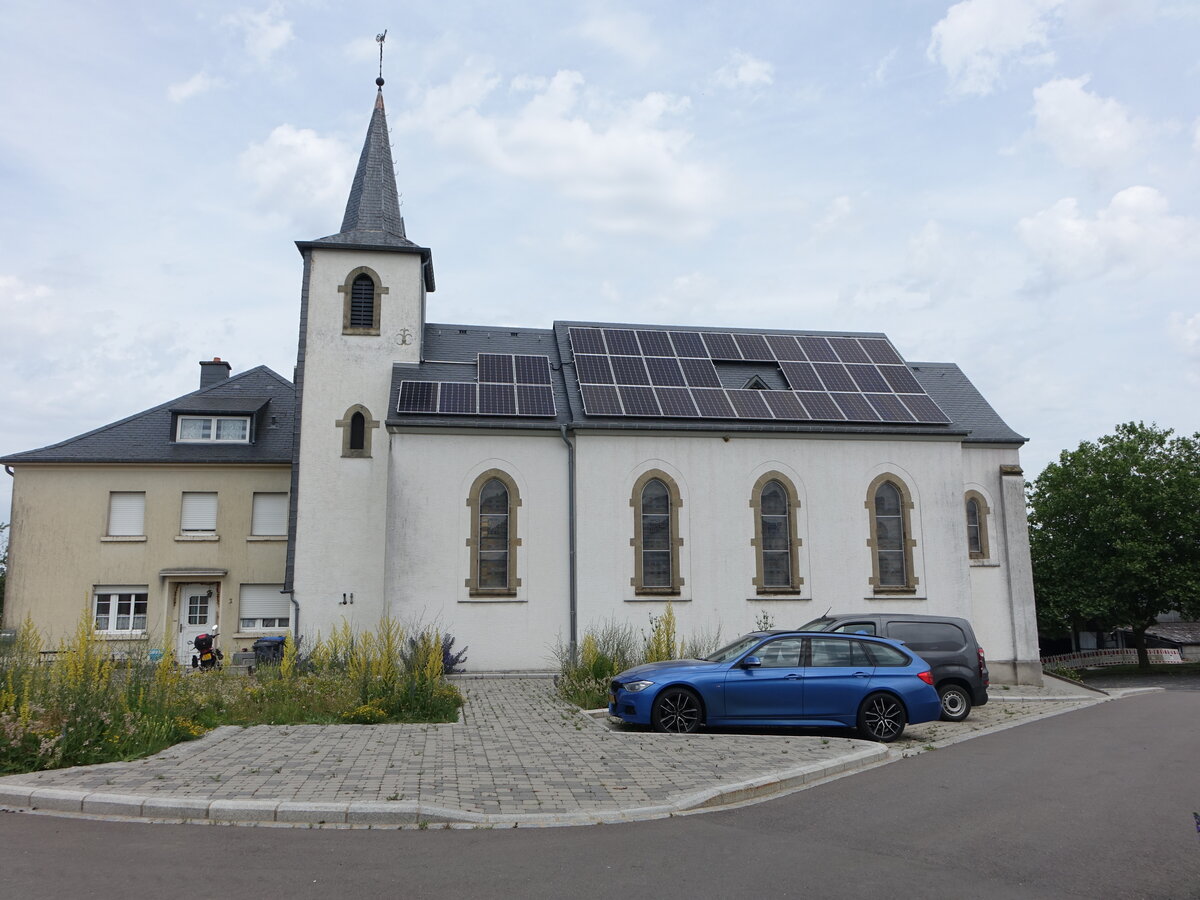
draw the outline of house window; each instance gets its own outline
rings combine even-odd
[[[145,492],[111,492],[107,535],[112,536],[144,536]]]
[[[349,273],[344,283],[338,287],[338,291],[343,294],[343,333],[354,335],[378,335],[380,331],[380,317],[382,296],[388,293],[388,288],[382,286],[378,274],[368,267],[358,267]]]
[[[145,632],[146,627],[148,590],[146,586],[95,586],[94,591],[94,626],[96,631],[111,634],[129,634]]]
[[[894,476],[884,474],[872,483],[866,505],[870,511],[870,536],[869,543],[872,553],[873,576],[871,580],[875,593],[910,593],[915,591],[917,580],[913,571],[913,549],[915,542],[911,537],[911,514],[912,504],[903,482]]]
[[[255,631],[287,628],[290,624],[291,602],[282,592],[282,584],[241,584],[239,594],[239,627],[241,631]]]
[[[252,522],[251,534],[255,536],[286,536],[288,528],[288,493],[255,493],[253,497]]]
[[[508,475],[498,470],[489,470],[476,479],[467,502],[471,512],[472,532],[468,542],[471,555],[469,576],[466,582],[471,596],[515,596],[521,581],[516,576],[517,547],[521,544],[517,534],[517,512],[520,502],[516,485]]]
[[[182,497],[180,534],[212,534],[216,532],[217,522],[217,492],[183,492]]]
[[[379,422],[371,417],[370,411],[364,406],[357,404],[348,409],[340,420],[335,423],[342,431],[342,458],[370,458],[372,454],[372,432],[379,427]]]
[[[989,550],[987,520],[990,510],[981,494],[976,491],[970,491],[965,496],[965,508],[967,536],[968,555],[970,559],[989,559]]]
[[[208,442],[249,443],[250,421],[248,416],[182,416],[178,416],[176,440],[180,442]]]
[[[799,576],[798,551],[801,542],[797,536],[796,511],[799,505],[794,488],[789,481],[777,473],[770,473],[760,478],[753,491],[750,503],[755,512],[755,535],[752,541],[756,554],[756,575],[754,581],[759,593],[789,593],[798,591],[804,580]]]
[[[631,581],[636,594],[655,594],[678,595],[684,582],[679,567],[679,549],[683,541],[679,538],[678,511],[681,504],[678,488],[666,473],[654,471],[646,473],[636,482],[630,503],[635,512],[633,545],[635,560],[635,573]]]

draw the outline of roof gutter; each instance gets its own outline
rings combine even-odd
[[[577,571],[576,548],[576,464],[575,447],[568,435],[568,425],[560,425],[560,435],[567,448],[568,458],[568,534],[569,556],[569,642],[568,649],[571,660],[576,658],[578,627],[577,622]]]

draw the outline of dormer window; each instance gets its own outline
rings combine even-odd
[[[250,432],[250,416],[178,416],[178,418],[176,441],[181,442],[203,442],[248,443]]]

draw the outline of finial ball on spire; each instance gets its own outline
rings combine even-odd
[[[385,85],[385,81],[382,77],[378,77],[375,82],[380,88]]]

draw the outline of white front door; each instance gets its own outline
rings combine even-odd
[[[205,583],[181,584],[178,589],[178,607],[179,613],[177,659],[182,665],[189,665],[195,652],[192,642],[196,636],[202,633],[210,633],[217,624],[218,597],[217,584]]]

